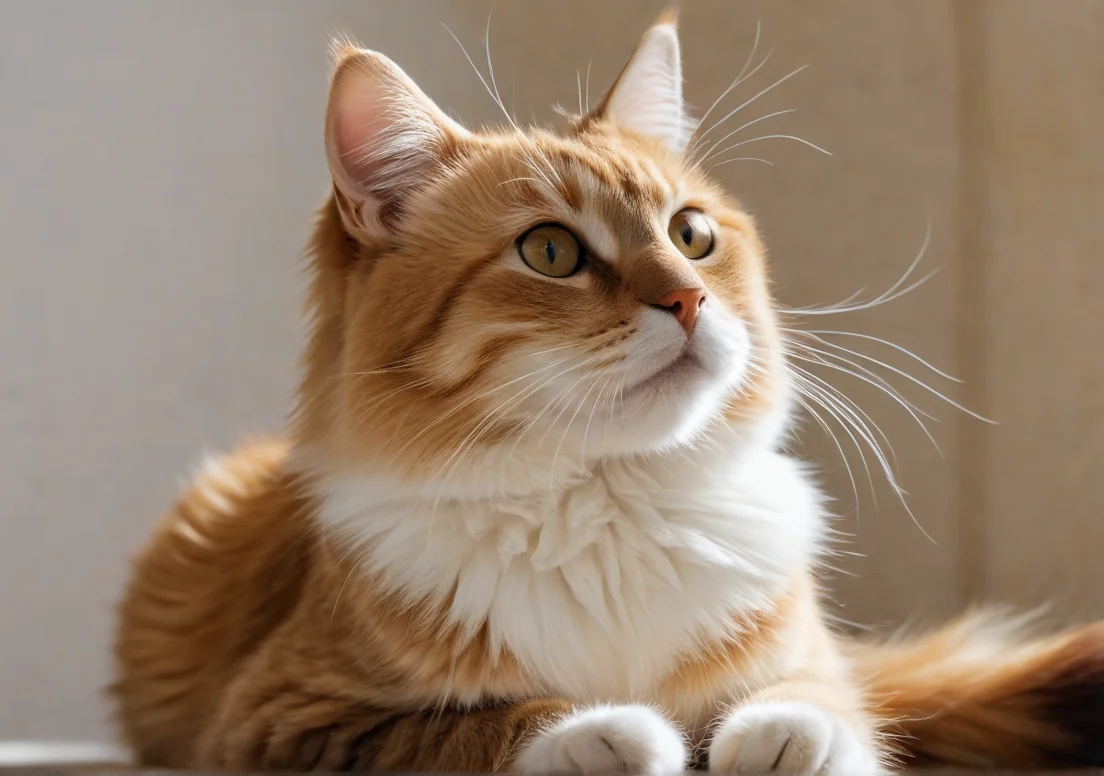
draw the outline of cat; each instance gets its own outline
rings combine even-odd
[[[1012,622],[984,613],[964,617],[925,637],[884,644],[850,640],[830,629],[819,601],[819,569],[829,537],[824,499],[808,466],[779,450],[794,416],[794,388],[768,287],[764,249],[752,218],[707,176],[688,147],[696,127],[684,108],[676,20],[667,13],[649,28],[605,97],[561,134],[516,128],[471,133],[447,116],[390,59],[346,41],[337,43],[324,131],[333,192],[320,210],[310,247],[312,324],[299,400],[286,437],[253,441],[203,467],[141,553],[121,607],[114,692],[123,732],[141,766],[236,771],[303,770],[677,773],[692,767],[714,771],[864,776],[916,761],[1022,767],[1104,764],[1097,717],[1104,694],[1104,625],[1028,638]]]

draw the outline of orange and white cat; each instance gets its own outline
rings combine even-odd
[[[140,559],[122,607],[115,692],[126,737],[145,766],[233,770],[439,770],[675,774],[690,766],[718,771],[863,776],[912,759],[1019,767],[1104,762],[1099,724],[1104,694],[1104,630],[1097,626],[1029,640],[991,617],[966,618],[924,639],[881,646],[848,642],[828,628],[818,602],[817,569],[827,536],[824,499],[805,465],[779,449],[793,412],[792,389],[755,223],[686,153],[695,127],[684,111],[678,41],[672,16],[651,26],[606,97],[562,134],[516,128],[472,134],[449,118],[389,59],[349,44],[338,45],[324,134],[334,189],[320,213],[311,246],[313,323],[298,408],[285,439],[254,443],[206,466],[163,521]]]

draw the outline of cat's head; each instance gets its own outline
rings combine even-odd
[[[346,43],[338,46],[326,122],[326,149],[334,183],[334,195],[323,209],[313,243],[315,327],[309,349],[297,433],[320,467],[381,470],[458,495],[546,485],[603,459],[659,452],[697,443],[718,424],[752,437],[785,415],[784,374],[759,240],[752,219],[695,164],[687,148],[695,129],[683,105],[679,48],[674,20],[665,17],[648,30],[615,83],[596,108],[559,134],[514,128],[473,134],[448,117],[389,59]]]

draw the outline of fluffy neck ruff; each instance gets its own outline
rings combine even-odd
[[[509,651],[547,690],[583,700],[637,700],[647,698],[686,654],[735,634],[742,617],[770,611],[792,582],[813,563],[827,533],[821,496],[800,462],[768,449],[749,451],[720,432],[695,448],[653,456],[605,461],[561,486],[531,493],[472,499],[430,498],[423,492],[364,474],[315,477],[323,527],[360,555],[362,566],[382,578],[389,591],[413,601],[439,601],[452,624],[471,635],[486,628],[493,651]]]

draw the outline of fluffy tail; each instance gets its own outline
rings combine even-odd
[[[890,721],[890,734],[897,736],[904,761],[1019,769],[1077,766],[1104,766],[1104,621],[1045,637],[1026,637],[1023,621],[1003,619],[991,614],[975,614],[961,619],[922,638],[880,645],[854,644],[852,655],[860,677],[866,682],[876,713]]]

